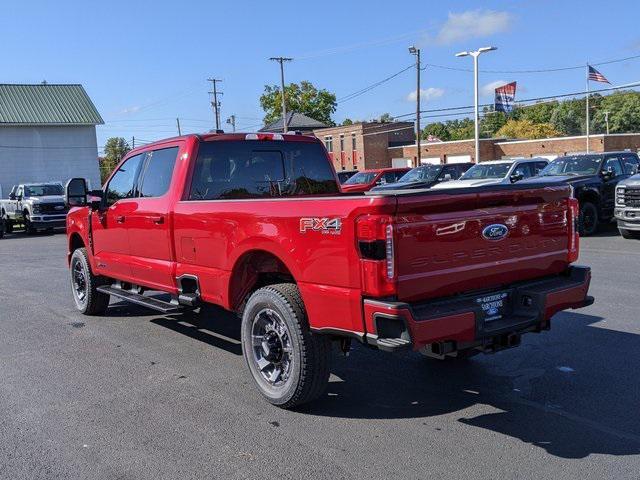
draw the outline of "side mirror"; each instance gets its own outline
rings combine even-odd
[[[10,193],[9,196],[9,200],[16,200],[16,195],[14,193]]]
[[[515,183],[523,179],[524,177],[524,175],[520,173],[516,173],[518,174],[512,174],[510,177],[510,179],[511,183]]]
[[[72,178],[67,183],[65,187],[65,202],[67,207],[84,206],[88,204],[88,192],[86,180],[83,178]]]
[[[612,167],[607,167],[607,169],[602,171],[601,174],[601,175],[604,180],[608,180],[614,177],[615,175],[615,173]]]

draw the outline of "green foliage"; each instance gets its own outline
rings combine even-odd
[[[104,156],[100,160],[100,170],[102,182],[104,182],[119,162],[131,149],[129,145],[125,139],[121,137],[112,137],[106,140],[104,148]]]
[[[421,138],[425,139],[431,136],[435,137],[443,141],[447,141],[451,139],[451,135],[447,124],[442,122],[435,122],[429,124],[422,130],[421,134]]]
[[[458,121],[458,119],[446,122],[449,126],[450,134],[450,140],[461,140],[474,138],[474,134],[475,126],[473,119],[469,118],[464,118]]]
[[[640,131],[640,92],[630,92],[617,92],[601,98],[596,111],[592,116],[592,130],[597,133],[606,133],[605,111],[609,111],[609,126],[610,133],[621,133],[636,132]]]
[[[507,122],[507,115],[503,112],[489,112],[485,110],[485,114],[481,121],[480,130],[481,136],[486,137],[490,137],[495,136],[496,132],[502,128]]]
[[[394,121],[394,119],[391,115],[390,113],[384,113],[379,117],[378,121],[381,123],[389,123]]]
[[[287,110],[289,112],[297,112],[302,113],[316,120],[332,126],[336,124],[331,120],[331,115],[335,112],[337,104],[335,95],[327,90],[316,88],[311,82],[303,81],[299,84],[293,83],[285,86],[285,95]],[[260,103],[261,107],[265,113],[264,120],[265,124],[269,124],[281,117],[281,92],[280,87],[273,85],[265,85],[264,92],[260,98]]]
[[[345,118],[347,119],[344,119],[341,125],[344,126],[353,125],[354,123],[354,121],[349,118]]]
[[[522,139],[536,139],[559,136],[559,132],[549,123],[534,123],[529,120],[508,120],[505,125],[496,132],[497,137],[515,138]]]
[[[535,104],[522,108],[516,108],[512,115],[513,118],[519,120],[528,120],[534,123],[550,123],[553,112],[558,106],[559,102],[553,101],[549,102]]]
[[[560,102],[551,115],[550,122],[557,131],[564,135],[582,135],[585,131],[585,100],[572,100],[568,101]]]

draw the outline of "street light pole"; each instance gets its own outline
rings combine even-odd
[[[495,50],[498,48],[496,47],[483,47],[475,51],[467,51],[456,53],[457,57],[473,56],[474,72],[474,137],[475,157],[474,159],[475,163],[479,163],[480,159],[479,128],[479,79],[478,58],[482,53]]]
[[[417,164],[414,166],[421,166],[421,128],[420,124],[421,104],[420,95],[421,97],[421,81],[420,77],[421,69],[421,50],[412,45],[409,49],[410,53],[416,56],[416,79],[417,83],[416,94],[416,147],[417,151],[416,160]]]
[[[294,60],[292,58],[282,57],[271,57],[269,60],[276,61],[280,64],[281,82],[282,107],[283,133],[287,133],[288,129],[287,127],[286,110],[285,90],[284,71],[284,62],[290,61]]]

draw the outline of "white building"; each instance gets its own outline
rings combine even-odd
[[[52,181],[64,182],[71,177],[85,177],[90,181],[92,188],[100,188],[100,180],[96,134],[96,125],[105,123],[81,85],[61,85],[44,83],[35,85],[0,84],[0,191],[5,199],[14,184],[31,182]]]

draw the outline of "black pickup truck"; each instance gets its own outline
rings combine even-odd
[[[574,190],[574,196],[578,199],[580,208],[579,221],[579,231],[581,236],[588,236],[596,233],[600,224],[610,221],[614,217],[616,187],[618,183],[636,173],[640,165],[638,154],[628,151],[608,152],[593,154],[581,154],[558,157],[540,172],[539,176],[530,179],[522,180],[521,184],[536,183],[562,183],[571,185]]]

